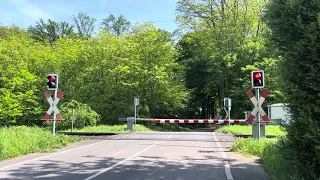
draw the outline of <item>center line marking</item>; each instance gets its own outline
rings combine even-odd
[[[107,168],[103,169],[95,174],[93,174],[93,175],[89,177],[84,179],[85,180],[90,180],[110,170],[126,162],[127,161],[132,159],[146,151],[156,145],[164,141],[165,140],[160,140],[162,141],[159,141],[151,145],[139,152],[119,162]],[[167,137],[167,139],[168,139],[174,135],[172,134]]]
[[[228,161],[224,161],[225,171],[226,175],[228,180],[233,180],[233,177],[231,173],[230,165],[229,165]],[[218,149],[219,147],[221,153],[224,158],[226,158],[227,157],[224,151],[223,150],[221,145],[220,142],[219,143],[216,137],[214,132],[212,132],[214,139],[218,146]]]

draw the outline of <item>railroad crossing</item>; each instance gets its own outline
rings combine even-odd
[[[254,94],[250,89],[246,91],[246,93],[252,103],[253,103],[254,107],[247,119],[231,119],[230,115],[231,105],[231,98],[223,98],[223,106],[226,112],[228,119],[166,119],[144,118],[139,118],[138,113],[139,99],[135,97],[134,100],[134,107],[135,113],[134,117],[119,118],[120,121],[127,121],[127,128],[130,130],[134,130],[134,125],[137,121],[141,121],[154,122],[157,124],[163,124],[161,123],[170,124],[196,124],[200,123],[209,124],[252,124],[252,137],[259,139],[266,136],[265,130],[266,124],[270,122],[270,120],[268,116],[262,108],[261,106],[267,97],[270,92],[266,89],[263,90],[261,97],[259,97],[259,89],[265,87],[264,78],[264,71],[260,70],[251,72],[252,88],[254,88],[256,93]],[[260,114],[261,116],[263,121],[260,121]]]

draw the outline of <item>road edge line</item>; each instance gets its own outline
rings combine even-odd
[[[228,162],[229,161],[222,161],[224,162],[225,172],[228,180],[233,180],[233,176],[232,175],[230,166]],[[216,143],[218,146],[223,157],[224,158],[226,158],[227,157],[223,149],[222,148],[221,144],[219,143],[214,132],[212,132],[212,134]]]

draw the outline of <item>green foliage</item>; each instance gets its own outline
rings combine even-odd
[[[11,35],[5,38],[0,38],[0,60],[1,64],[0,71],[0,125],[29,125],[42,124],[41,118],[48,108],[48,104],[42,93],[46,90],[46,75],[50,73],[59,73],[59,89],[65,92],[62,101],[58,104],[59,108],[65,102],[75,101],[88,105],[82,108],[80,115],[81,123],[75,126],[92,125],[96,123],[96,115],[88,112],[92,110],[101,116],[101,124],[114,124],[119,123],[118,117],[127,117],[133,115],[133,97],[139,97],[141,106],[145,108],[140,112],[140,117],[177,117],[186,104],[188,92],[181,82],[182,67],[175,62],[177,54],[168,32],[157,29],[149,24],[134,27],[133,32],[116,37],[105,31],[101,31],[98,37],[77,38],[59,37],[50,45],[44,43],[36,42],[29,36]],[[70,109],[64,111],[66,120],[61,123],[61,128],[70,127]]]
[[[74,36],[75,34],[73,30],[74,26],[69,24],[66,22],[56,22],[50,19],[49,18],[47,23],[45,23],[42,18],[38,21],[35,26],[31,26],[28,28],[28,32],[30,32],[32,38],[36,40],[37,41],[44,43],[48,42],[51,44],[50,45],[59,38],[62,37],[68,37],[70,38]]]
[[[81,37],[91,37],[93,34],[95,26],[96,19],[94,18],[92,18],[88,15],[85,13],[81,12],[76,15],[78,16],[73,15],[73,21],[78,32],[77,33],[78,36]]]
[[[239,152],[247,156],[252,156],[252,155],[260,157],[264,161],[262,162],[266,165],[266,169],[271,179],[276,180],[299,180],[298,172],[292,169],[291,165],[283,155],[281,148],[279,148],[278,141],[277,139],[267,139],[265,138],[260,140],[249,138],[243,139],[245,138],[238,138],[232,146],[231,149],[233,151]]]
[[[230,134],[239,135],[251,135],[252,133],[252,126],[250,125],[233,125],[229,126],[225,125],[227,126],[222,126],[217,129],[216,132],[226,133]],[[280,126],[276,126],[268,125],[270,126],[266,126],[266,135],[286,135],[287,133],[284,128],[283,128]]]
[[[178,48],[180,53],[179,62],[185,66],[185,78],[186,86],[192,90],[190,106],[194,112],[196,107],[203,107],[202,118],[207,118],[211,117],[218,118],[225,116],[222,112],[221,102],[223,98],[230,97],[233,101],[233,108],[238,111],[231,111],[231,116],[240,118],[244,112],[252,108],[245,93],[245,89],[251,89],[250,78],[250,74],[252,70],[263,69],[266,73],[265,79],[267,88],[271,91],[271,96],[266,100],[265,104],[274,103],[282,100],[281,93],[278,88],[276,71],[277,61],[276,53],[268,48],[269,41],[265,38],[270,34],[260,16],[262,13],[261,5],[266,5],[265,1],[248,0],[242,3],[236,0],[215,2],[216,3],[206,3],[202,1],[197,1],[186,0],[177,2],[178,19],[182,28],[188,26],[189,32],[184,35],[178,43]]]
[[[49,152],[54,150],[54,149],[63,147],[70,143],[82,140],[82,138],[71,137],[63,135],[58,135],[52,136],[51,132],[37,127],[15,126],[17,127],[8,127],[10,128],[4,127],[0,128],[0,161],[5,159],[10,158],[17,156],[35,152]]]
[[[282,142],[282,149],[286,158],[291,163],[292,167],[301,174],[301,178],[308,179],[320,179],[320,117],[320,102],[319,98],[320,92],[320,65],[320,27],[319,20],[320,4],[318,0],[308,1],[310,0],[297,0],[285,1],[275,0],[269,6],[265,14],[265,18],[272,32],[272,39],[274,46],[282,57],[280,68],[282,72],[282,84],[288,104],[289,102],[293,120],[287,130],[288,131],[287,140]]]
[[[36,95],[40,92],[37,88],[37,84],[38,80],[37,76],[28,70],[28,64],[25,60],[26,52],[27,48],[25,46],[33,44],[25,38],[13,37],[8,40],[0,38],[0,60],[1,64],[0,69],[0,125],[28,125],[38,116],[41,111],[39,107],[39,97]]]
[[[74,124],[73,127],[76,128],[82,128],[86,126],[93,126],[99,123],[99,122],[101,118],[99,114],[98,114],[93,110],[86,104],[82,104],[74,100],[71,101],[66,103],[63,103],[60,107],[60,111],[64,119],[63,121],[58,123],[57,128],[58,130],[67,129],[71,127],[72,121],[73,120]],[[72,120],[73,112],[74,110],[74,116]]]
[[[130,27],[130,22],[127,20],[121,15],[117,18],[111,14],[111,15],[108,16],[108,18],[104,18],[102,21],[101,26],[102,24],[102,28],[107,30],[116,36],[118,36],[129,31]]]
[[[13,26],[9,27],[1,26],[0,24],[0,38],[5,39],[7,39],[13,36],[25,37],[28,36],[28,33],[27,33],[22,29],[17,26]]]

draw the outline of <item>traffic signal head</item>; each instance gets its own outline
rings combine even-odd
[[[263,70],[260,70],[256,71],[252,71],[251,74],[252,87],[255,88],[264,88],[265,85],[264,80],[264,72]]]
[[[58,75],[56,74],[49,74],[47,77],[47,86],[48,90],[57,90],[58,88]]]

